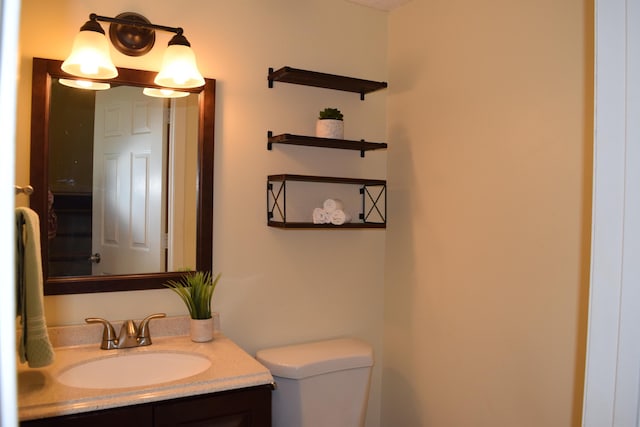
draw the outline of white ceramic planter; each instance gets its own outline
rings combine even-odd
[[[213,340],[215,328],[215,322],[213,317],[208,319],[190,319],[190,336],[192,341],[197,342],[207,342]]]
[[[343,120],[329,119],[318,119],[316,123],[316,137],[339,139],[344,139],[344,124]]]

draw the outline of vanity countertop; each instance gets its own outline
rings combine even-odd
[[[101,350],[98,343],[75,345],[67,345],[55,348],[55,362],[46,368],[32,369],[25,364],[18,365],[18,395],[19,417],[20,421],[78,413],[190,396],[268,384],[273,384],[274,380],[267,368],[262,365],[228,338],[217,333],[213,341],[205,343],[192,342],[188,335],[154,336],[152,328],[153,345],[129,349],[109,350]],[[199,374],[178,380],[148,386],[113,389],[101,389],[79,388],[67,386],[55,380],[58,373],[69,366],[91,359],[143,352],[176,352],[174,351],[201,354],[211,359],[211,366]],[[60,341],[55,332],[51,336],[53,342]],[[95,326],[92,330],[93,337],[99,330]]]

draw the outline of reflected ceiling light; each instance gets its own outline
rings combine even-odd
[[[153,97],[166,98],[179,98],[188,96],[190,93],[188,92],[178,91],[168,88],[143,88],[143,94],[149,96]]]
[[[97,21],[110,22],[109,35],[113,46],[122,53],[129,56],[140,56],[146,54],[153,46],[155,42],[155,30],[160,30],[175,33],[169,43],[164,55],[160,71],[155,79],[155,83],[161,86],[180,89],[193,88],[204,86],[204,79],[197,66],[195,56],[187,39],[183,34],[183,29],[179,27],[168,27],[150,23],[144,16],[131,12],[124,12],[114,18],[96,15],[92,13],[88,22],[82,27],[73,44],[72,52],[62,66],[62,70],[75,76],[93,79],[106,79],[116,77],[118,72],[110,58],[108,44],[104,31]]]
[[[90,81],[84,80],[61,79],[63,78],[59,79],[59,83],[65,86],[81,89],[98,90],[105,90],[110,88],[110,84],[108,83]]]

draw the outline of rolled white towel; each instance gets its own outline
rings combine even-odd
[[[351,220],[351,216],[347,213],[340,209],[336,209],[338,210],[335,210],[329,214],[331,224],[336,225],[342,225],[345,223],[349,223]]]
[[[330,222],[330,216],[328,212],[324,209],[322,208],[315,208],[313,211],[313,216],[312,214],[314,224],[326,224]]]
[[[336,210],[343,210],[343,206],[341,201],[339,199],[335,199],[329,198],[324,201],[323,206],[324,210],[329,213],[331,213],[335,211]]]

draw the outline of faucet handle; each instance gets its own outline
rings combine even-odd
[[[149,328],[149,322],[153,319],[162,318],[166,317],[166,313],[155,313],[157,314],[152,314],[143,319],[140,323],[138,330],[138,346],[143,346],[152,344]]]
[[[117,347],[117,340],[114,328],[107,320],[100,318],[85,318],[85,323],[100,323],[104,325],[102,340],[101,345],[101,349],[107,349],[105,350],[113,349]]]

